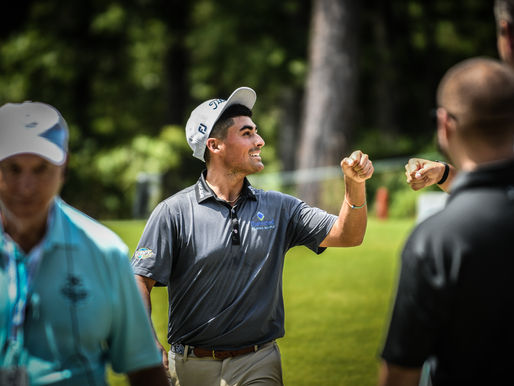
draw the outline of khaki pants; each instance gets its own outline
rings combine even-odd
[[[171,352],[168,352],[171,386],[231,386],[262,385],[283,386],[280,351],[276,342],[270,342],[256,352],[220,360],[207,357],[198,359],[194,354],[182,355]]]

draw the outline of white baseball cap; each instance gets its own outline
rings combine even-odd
[[[25,153],[30,153],[38,155],[57,165],[65,164],[68,147],[68,138],[69,136],[68,127],[62,115],[53,107],[44,103],[27,101],[22,103],[7,103],[0,107],[0,161],[14,155]]]
[[[255,104],[256,98],[256,94],[254,90],[248,87],[239,87],[226,100],[222,99],[211,99],[204,102],[193,110],[186,124],[186,133],[187,141],[193,152],[193,156],[205,162],[204,156],[206,148],[206,143],[214,125],[223,112],[231,105],[239,104],[244,106],[251,110]]]

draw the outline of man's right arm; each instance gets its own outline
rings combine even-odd
[[[446,179],[440,184],[437,183],[443,178],[445,171],[445,166],[442,162],[429,160],[418,158],[411,158],[405,166],[407,183],[411,186],[412,189],[416,191],[432,185],[437,184],[440,189],[448,193],[453,180],[457,173],[457,171],[454,166],[448,164],[449,170]]]
[[[156,281],[150,278],[135,274],[135,280],[142,297],[145,305],[147,309],[157,346],[161,352],[163,367],[169,372],[169,365],[167,351],[163,346],[158,339],[155,329],[151,320],[151,298],[150,294],[152,289],[156,283]]]

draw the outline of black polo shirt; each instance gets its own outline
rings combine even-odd
[[[452,186],[452,192],[444,210],[430,217],[415,228],[404,247],[398,287],[388,334],[382,356],[388,362],[396,365],[418,367],[430,359],[433,385],[513,385],[512,368],[514,361],[514,194],[514,160],[482,166],[474,172],[459,174]]]
[[[132,261],[134,273],[157,280],[158,285],[168,285],[169,309],[168,342],[220,349],[236,349],[267,342],[284,335],[284,310],[282,292],[282,274],[285,253],[291,248],[303,244],[319,254],[324,250],[318,247],[329,232],[337,217],[317,208],[311,207],[294,197],[278,192],[254,189],[245,178],[242,194],[234,207],[216,197],[206,182],[203,173],[197,183],[160,203],[150,216]]]

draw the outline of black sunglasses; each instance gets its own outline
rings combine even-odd
[[[435,125],[437,124],[437,111],[438,109],[439,108],[442,108],[445,110],[449,118],[455,120],[453,121],[458,122],[458,120],[454,113],[449,112],[446,108],[442,107],[434,108],[432,108],[429,113],[430,118],[432,123]]]
[[[231,235],[232,245],[240,245],[240,239],[239,222],[236,214],[234,209],[233,207],[230,211],[231,221],[232,227],[232,231]]]

